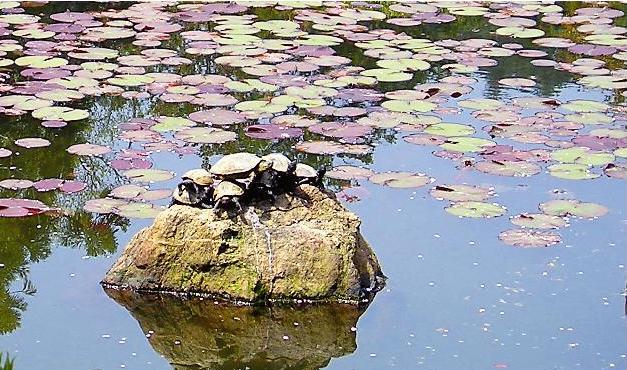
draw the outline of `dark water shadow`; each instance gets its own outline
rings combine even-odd
[[[211,300],[185,299],[163,295],[139,294],[129,291],[105,289],[106,293],[118,303],[127,309],[138,322],[143,332],[149,334],[148,340],[152,347],[177,369],[318,369],[327,365],[331,359],[353,353],[356,349],[356,333],[352,329],[367,308],[341,304],[259,307],[216,304]]]

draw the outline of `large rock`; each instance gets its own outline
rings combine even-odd
[[[281,300],[347,301],[359,302],[382,287],[384,278],[376,258],[359,231],[360,219],[340,204],[334,196],[309,185],[303,185],[292,195],[280,195],[275,203],[263,202],[244,209],[244,213],[237,215],[224,212],[217,214],[212,211],[183,206],[173,206],[159,214],[152,225],[134,236],[119,259],[106,275],[103,284],[142,291],[162,291],[182,293],[198,293],[240,301],[254,301],[262,299]]]
[[[107,289],[107,293],[122,306],[137,320],[142,331],[146,335],[151,346],[171,364],[174,369],[291,369],[316,370],[325,367],[331,359],[347,355],[355,351],[357,346],[354,328],[366,307],[346,304],[281,305],[270,307],[246,306],[215,304],[212,300],[193,298],[184,300],[162,295],[143,294],[127,291]]]

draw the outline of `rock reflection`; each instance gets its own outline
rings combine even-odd
[[[266,307],[237,306],[216,304],[211,300],[191,299],[187,300],[169,296],[139,294],[129,291],[105,289],[108,295],[128,310],[139,323],[144,333],[150,333],[148,339],[152,347],[177,369],[318,369],[327,365],[332,358],[348,355],[356,350],[356,334],[351,328],[355,327],[360,316],[367,308],[339,304],[321,305]]]

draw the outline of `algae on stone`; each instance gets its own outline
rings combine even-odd
[[[308,185],[302,185],[294,195],[281,194],[274,203],[262,202],[244,210],[244,214],[216,214],[212,211],[185,206],[174,206],[159,214],[152,225],[134,236],[120,258],[106,275],[103,284],[143,291],[166,291],[182,293],[198,293],[218,296],[232,300],[253,301],[264,299],[285,300],[297,299],[356,302],[371,295],[383,286],[384,278],[374,254],[360,233],[358,217],[344,208],[332,195]]]

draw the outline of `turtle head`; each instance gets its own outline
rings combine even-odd
[[[257,171],[258,173],[262,173],[271,169],[272,167],[272,161],[265,160],[261,160],[258,165],[257,167]]]
[[[288,164],[287,171],[285,171],[289,174],[293,174],[295,173],[298,162],[295,159]]]

